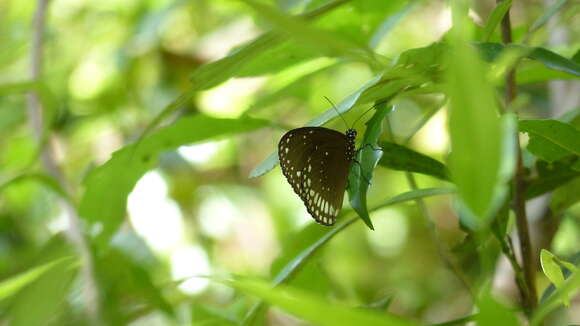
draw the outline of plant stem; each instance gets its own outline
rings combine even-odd
[[[68,219],[67,238],[77,250],[81,258],[81,272],[84,279],[84,292],[88,314],[91,321],[94,325],[101,325],[100,312],[100,298],[99,291],[94,273],[94,262],[90,248],[83,234],[79,217],[73,203],[63,199],[62,204]],[[45,125],[43,104],[36,89],[28,95],[27,111],[30,127],[40,149],[40,155],[42,163],[48,174],[54,178],[69,198],[75,198],[70,195],[72,188],[61,171],[54,156],[54,150],[50,141],[43,142]],[[38,0],[33,20],[31,59],[31,82],[40,82],[43,74],[44,44],[44,39],[46,24],[46,18],[50,0]]]
[[[535,276],[536,264],[534,259],[526,210],[526,204],[525,193],[526,187],[525,178],[525,171],[523,165],[522,154],[518,135],[516,135],[516,148],[517,152],[516,169],[515,175],[513,181],[513,207],[515,212],[517,229],[520,246],[522,261],[522,267],[526,283],[527,292],[522,293],[524,309],[528,315],[531,315],[537,304],[537,294],[535,282]],[[505,104],[506,108],[510,109],[510,105],[516,96],[516,92],[515,67],[508,71],[505,77]],[[504,44],[512,43],[512,36],[510,16],[510,11],[508,10],[503,18],[501,25],[501,30],[502,40]],[[499,3],[504,0],[498,0]]]

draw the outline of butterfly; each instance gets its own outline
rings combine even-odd
[[[356,154],[355,143],[357,132],[353,129],[348,129],[345,134],[331,129],[320,127],[303,127],[288,131],[281,139],[278,145],[278,154],[281,168],[284,175],[296,194],[301,198],[310,214],[317,223],[328,226],[333,225],[342,206],[349,170]]]

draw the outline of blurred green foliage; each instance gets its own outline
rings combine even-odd
[[[479,325],[519,325],[524,315],[518,292],[526,292],[521,269],[532,268],[541,299],[530,322],[563,325],[578,323],[580,216],[580,88],[580,22],[574,1],[483,1],[277,0],[16,1],[6,0],[0,5],[0,325],[397,325],[460,324],[473,320]],[[383,148],[382,158],[371,148],[364,148],[360,165],[351,171],[350,206],[346,202],[335,227],[327,228],[314,223],[277,168],[276,143],[286,130],[304,125],[346,130],[343,120],[353,124],[367,110],[376,104],[384,104],[354,125],[364,143]],[[535,250],[532,254],[537,266],[526,266],[515,257],[512,199],[517,136],[521,140],[529,222]],[[516,68],[517,97],[506,106],[504,75]],[[501,44],[502,19],[510,11],[514,44]],[[33,74],[33,58],[42,59],[40,74]],[[38,35],[45,37],[41,49],[34,46]],[[335,109],[326,103],[324,95],[337,102]]]

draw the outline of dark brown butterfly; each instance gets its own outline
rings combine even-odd
[[[320,127],[303,127],[288,131],[281,139],[278,146],[278,156],[283,173],[294,190],[302,200],[311,216],[320,224],[330,226],[334,224],[337,216],[341,209],[346,188],[349,169],[356,153],[355,146],[356,130],[348,129],[345,134],[331,129]]]

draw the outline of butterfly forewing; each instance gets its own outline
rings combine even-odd
[[[333,225],[341,208],[354,146],[354,141],[350,141],[346,135],[331,129],[319,127],[304,127],[289,131],[282,138],[278,147],[280,164],[283,172],[288,181],[304,203],[308,211],[317,222],[324,225]]]

